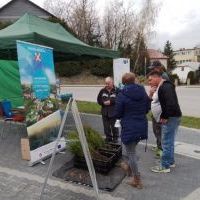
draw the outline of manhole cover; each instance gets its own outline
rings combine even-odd
[[[200,150],[194,150],[195,153],[200,153]]]

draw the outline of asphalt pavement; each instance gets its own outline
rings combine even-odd
[[[179,101],[180,106],[183,113],[183,115],[188,116],[200,117],[200,87],[198,86],[189,86],[191,87],[185,86],[178,86],[176,89]],[[96,100],[98,93],[102,86],[78,86],[72,85],[68,86],[66,85],[62,85],[62,89],[61,92],[64,93],[73,93],[74,98],[78,100],[82,100],[87,101],[96,102]],[[149,88],[147,87],[145,87],[148,94],[148,92]]]

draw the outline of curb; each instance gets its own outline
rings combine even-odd
[[[200,129],[191,128],[182,126],[181,125],[178,127],[189,130],[190,131],[194,131],[199,133],[200,135]],[[82,115],[86,115],[98,117],[100,117],[102,116],[98,114],[86,113],[81,113]],[[148,123],[152,124],[151,120],[150,122],[149,120]]]

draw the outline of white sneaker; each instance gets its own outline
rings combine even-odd
[[[175,168],[176,166],[175,162],[174,164],[172,164],[171,163],[170,168]]]
[[[154,166],[156,167],[152,167],[151,170],[152,172],[159,173],[170,173],[170,168],[164,168],[160,166]]]

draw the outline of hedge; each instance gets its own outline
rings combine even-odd
[[[62,76],[68,77],[80,74],[81,73],[83,69],[79,62],[71,61],[68,61],[66,62],[57,63],[56,66],[56,70],[55,68],[56,73],[60,74],[58,75],[62,77],[64,77]]]
[[[107,76],[112,76],[113,74],[113,65],[112,60],[98,60],[100,61],[96,61],[96,64],[95,62],[93,67],[91,67],[90,72],[91,70],[91,74],[98,76],[106,77]]]
[[[180,80],[177,74],[168,74],[169,76],[169,78],[174,84],[176,79],[178,80],[178,84],[180,84]]]
[[[187,80],[189,77],[190,81],[190,84],[196,84],[198,81],[197,74],[195,72],[191,71],[188,73]]]

